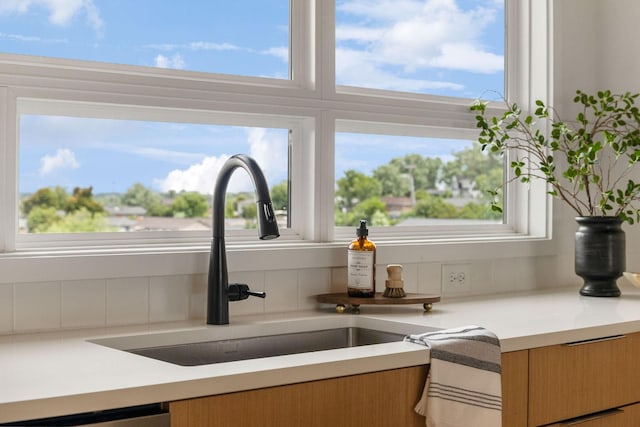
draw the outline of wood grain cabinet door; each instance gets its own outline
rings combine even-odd
[[[502,353],[502,373],[501,377],[502,383],[502,423],[503,427],[527,427],[528,395],[528,350]]]
[[[419,399],[426,381],[427,365],[386,371],[238,392],[174,402],[170,403],[171,427],[341,427],[389,427],[393,426],[412,427],[424,427],[425,419],[414,412],[413,408]]]
[[[640,401],[640,370],[636,362],[640,349],[640,334],[636,333],[625,336],[608,337],[596,340],[531,349],[529,353],[529,426],[539,426],[570,419],[634,403]]]

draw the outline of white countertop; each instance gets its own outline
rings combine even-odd
[[[205,326],[201,322],[18,335],[0,337],[0,422],[39,418],[180,399],[423,364],[429,361],[428,350],[418,345],[401,342],[193,367],[183,367],[139,356],[92,342],[109,338],[115,346],[132,341],[142,344],[173,343],[176,337],[216,339],[347,326],[358,326],[410,334],[437,328],[447,328],[471,324],[482,326],[494,332],[500,338],[503,352],[640,331],[640,291],[621,283],[622,298],[588,298],[579,296],[576,288],[515,294],[495,295],[435,304],[432,313],[423,313],[419,306],[361,306],[361,315],[337,314],[328,306],[323,311],[232,318],[229,326]]]

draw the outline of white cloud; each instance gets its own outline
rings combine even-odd
[[[10,40],[14,41],[27,42],[44,43],[51,44],[68,43],[68,39],[63,39],[43,38],[38,36],[34,36],[18,34],[4,33],[0,33],[0,39]]]
[[[205,194],[212,194],[216,178],[220,170],[231,155],[223,154],[222,155],[205,157],[203,160],[184,169],[176,169],[172,171],[164,178],[155,180],[154,185],[164,192],[171,191],[195,191]],[[286,168],[287,162],[287,144],[283,144],[282,140],[271,135],[268,130],[260,128],[249,128],[247,135],[249,146],[249,155],[259,164],[270,186],[276,184],[275,179],[283,174],[282,165]],[[253,187],[249,175],[241,169],[233,173],[228,185],[228,192],[252,191]]]
[[[250,146],[250,154],[260,166],[270,186],[278,183],[274,180],[284,175],[286,176],[287,161],[288,155],[288,145],[282,141],[281,137],[277,137],[264,128],[248,128],[248,139]]]
[[[100,35],[104,25],[98,9],[92,0],[2,0],[0,3],[0,14],[19,13],[26,13],[32,8],[45,8],[49,13],[49,22],[54,25],[61,26],[65,26],[69,24],[76,15],[83,13],[88,24]]]
[[[40,159],[41,166],[39,171],[40,175],[46,175],[60,169],[76,169],[80,166],[75,157],[75,155],[70,149],[58,149],[55,155],[45,155]]]
[[[503,68],[504,64],[504,60],[503,56],[487,52],[479,51],[469,44],[463,43],[442,45],[442,55],[433,60],[433,65],[445,68],[463,70],[467,69],[470,62],[476,64],[476,71],[490,73]]]
[[[283,61],[284,62],[288,62],[289,60],[289,52],[288,47],[284,46],[286,47],[273,47],[262,51],[263,54],[270,55],[275,57]]]
[[[178,52],[170,57],[160,54],[156,56],[154,61],[156,67],[160,68],[185,69],[185,62],[182,56]]]
[[[219,157],[214,156],[206,157],[199,163],[191,166],[186,169],[176,169],[172,171],[163,179],[156,179],[154,184],[164,192],[173,190],[177,192],[184,191],[194,191],[206,194],[212,194],[215,181],[219,171],[229,157],[228,155],[223,155]]]
[[[239,47],[230,43],[220,43],[206,42],[200,41],[198,42],[191,42],[186,45],[189,49],[196,50],[213,50],[217,51],[232,50],[240,50]]]
[[[168,52],[183,49],[198,51],[202,50],[215,51],[228,51],[247,50],[230,43],[219,43],[199,41],[180,44],[174,44],[170,43],[160,44],[148,44],[144,46],[145,48],[158,50]]]
[[[452,84],[462,90],[462,85],[445,82],[423,81],[418,79],[402,78],[397,77],[398,73],[391,73],[384,70],[402,68],[406,76],[421,70],[460,70],[479,73],[493,73],[503,70],[503,57],[487,50],[480,40],[481,35],[492,25],[501,24],[495,22],[497,3],[485,3],[466,10],[460,8],[456,0],[349,0],[339,4],[337,9],[355,20],[336,29],[336,37],[338,48],[336,60],[339,81],[349,85],[358,77],[376,82],[367,86],[394,89],[415,86],[432,87],[440,85],[452,88]]]
[[[196,161],[200,160],[203,156],[202,154],[182,151],[164,149],[162,148],[138,146],[131,144],[119,144],[109,143],[106,144],[99,145],[107,149],[124,152],[125,153],[137,155],[144,158],[157,161],[186,164],[189,165]]]
[[[338,3],[337,8],[339,11],[369,18],[370,19],[396,21],[405,19],[420,14],[424,1],[408,0],[348,0]]]
[[[336,72],[340,77],[341,84],[362,87],[381,88],[392,90],[415,92],[440,89],[461,90],[464,88],[461,84],[454,82],[419,79],[414,78],[400,77],[388,71],[378,65],[375,59],[370,58],[370,54],[366,52],[342,49],[336,50]]]

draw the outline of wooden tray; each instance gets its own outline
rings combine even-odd
[[[399,305],[422,304],[425,311],[432,311],[432,304],[440,301],[440,296],[424,294],[414,294],[408,293],[405,297],[399,298],[384,297],[382,293],[376,293],[374,297],[350,297],[345,293],[340,293],[322,294],[317,296],[317,301],[321,303],[336,304],[336,312],[341,313],[345,313],[347,304],[351,306],[351,311],[356,314],[360,312],[360,305]]]

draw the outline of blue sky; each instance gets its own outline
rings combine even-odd
[[[171,2],[153,0],[0,0],[0,52],[92,60],[146,66],[280,78],[288,78],[288,0],[191,1]],[[21,120],[20,161],[20,192],[29,192],[46,185],[94,186],[94,193],[124,191],[136,181],[160,190],[180,189],[210,192],[217,169],[229,155],[240,152],[250,153],[262,164],[271,186],[286,178],[286,130],[81,119],[54,117],[23,116]],[[337,0],[336,69],[338,84],[476,98],[488,90],[502,91],[503,81],[503,4],[498,0]],[[446,147],[423,140],[418,145],[413,138],[406,148],[399,148],[394,157],[417,151],[421,154],[447,156]],[[390,160],[387,150],[373,148],[362,168],[365,173]],[[343,136],[344,147],[337,146],[336,168],[338,177],[349,164],[347,138]],[[389,142],[377,137],[369,141],[372,147],[389,147]],[[248,182],[239,177],[229,190],[248,188]]]

